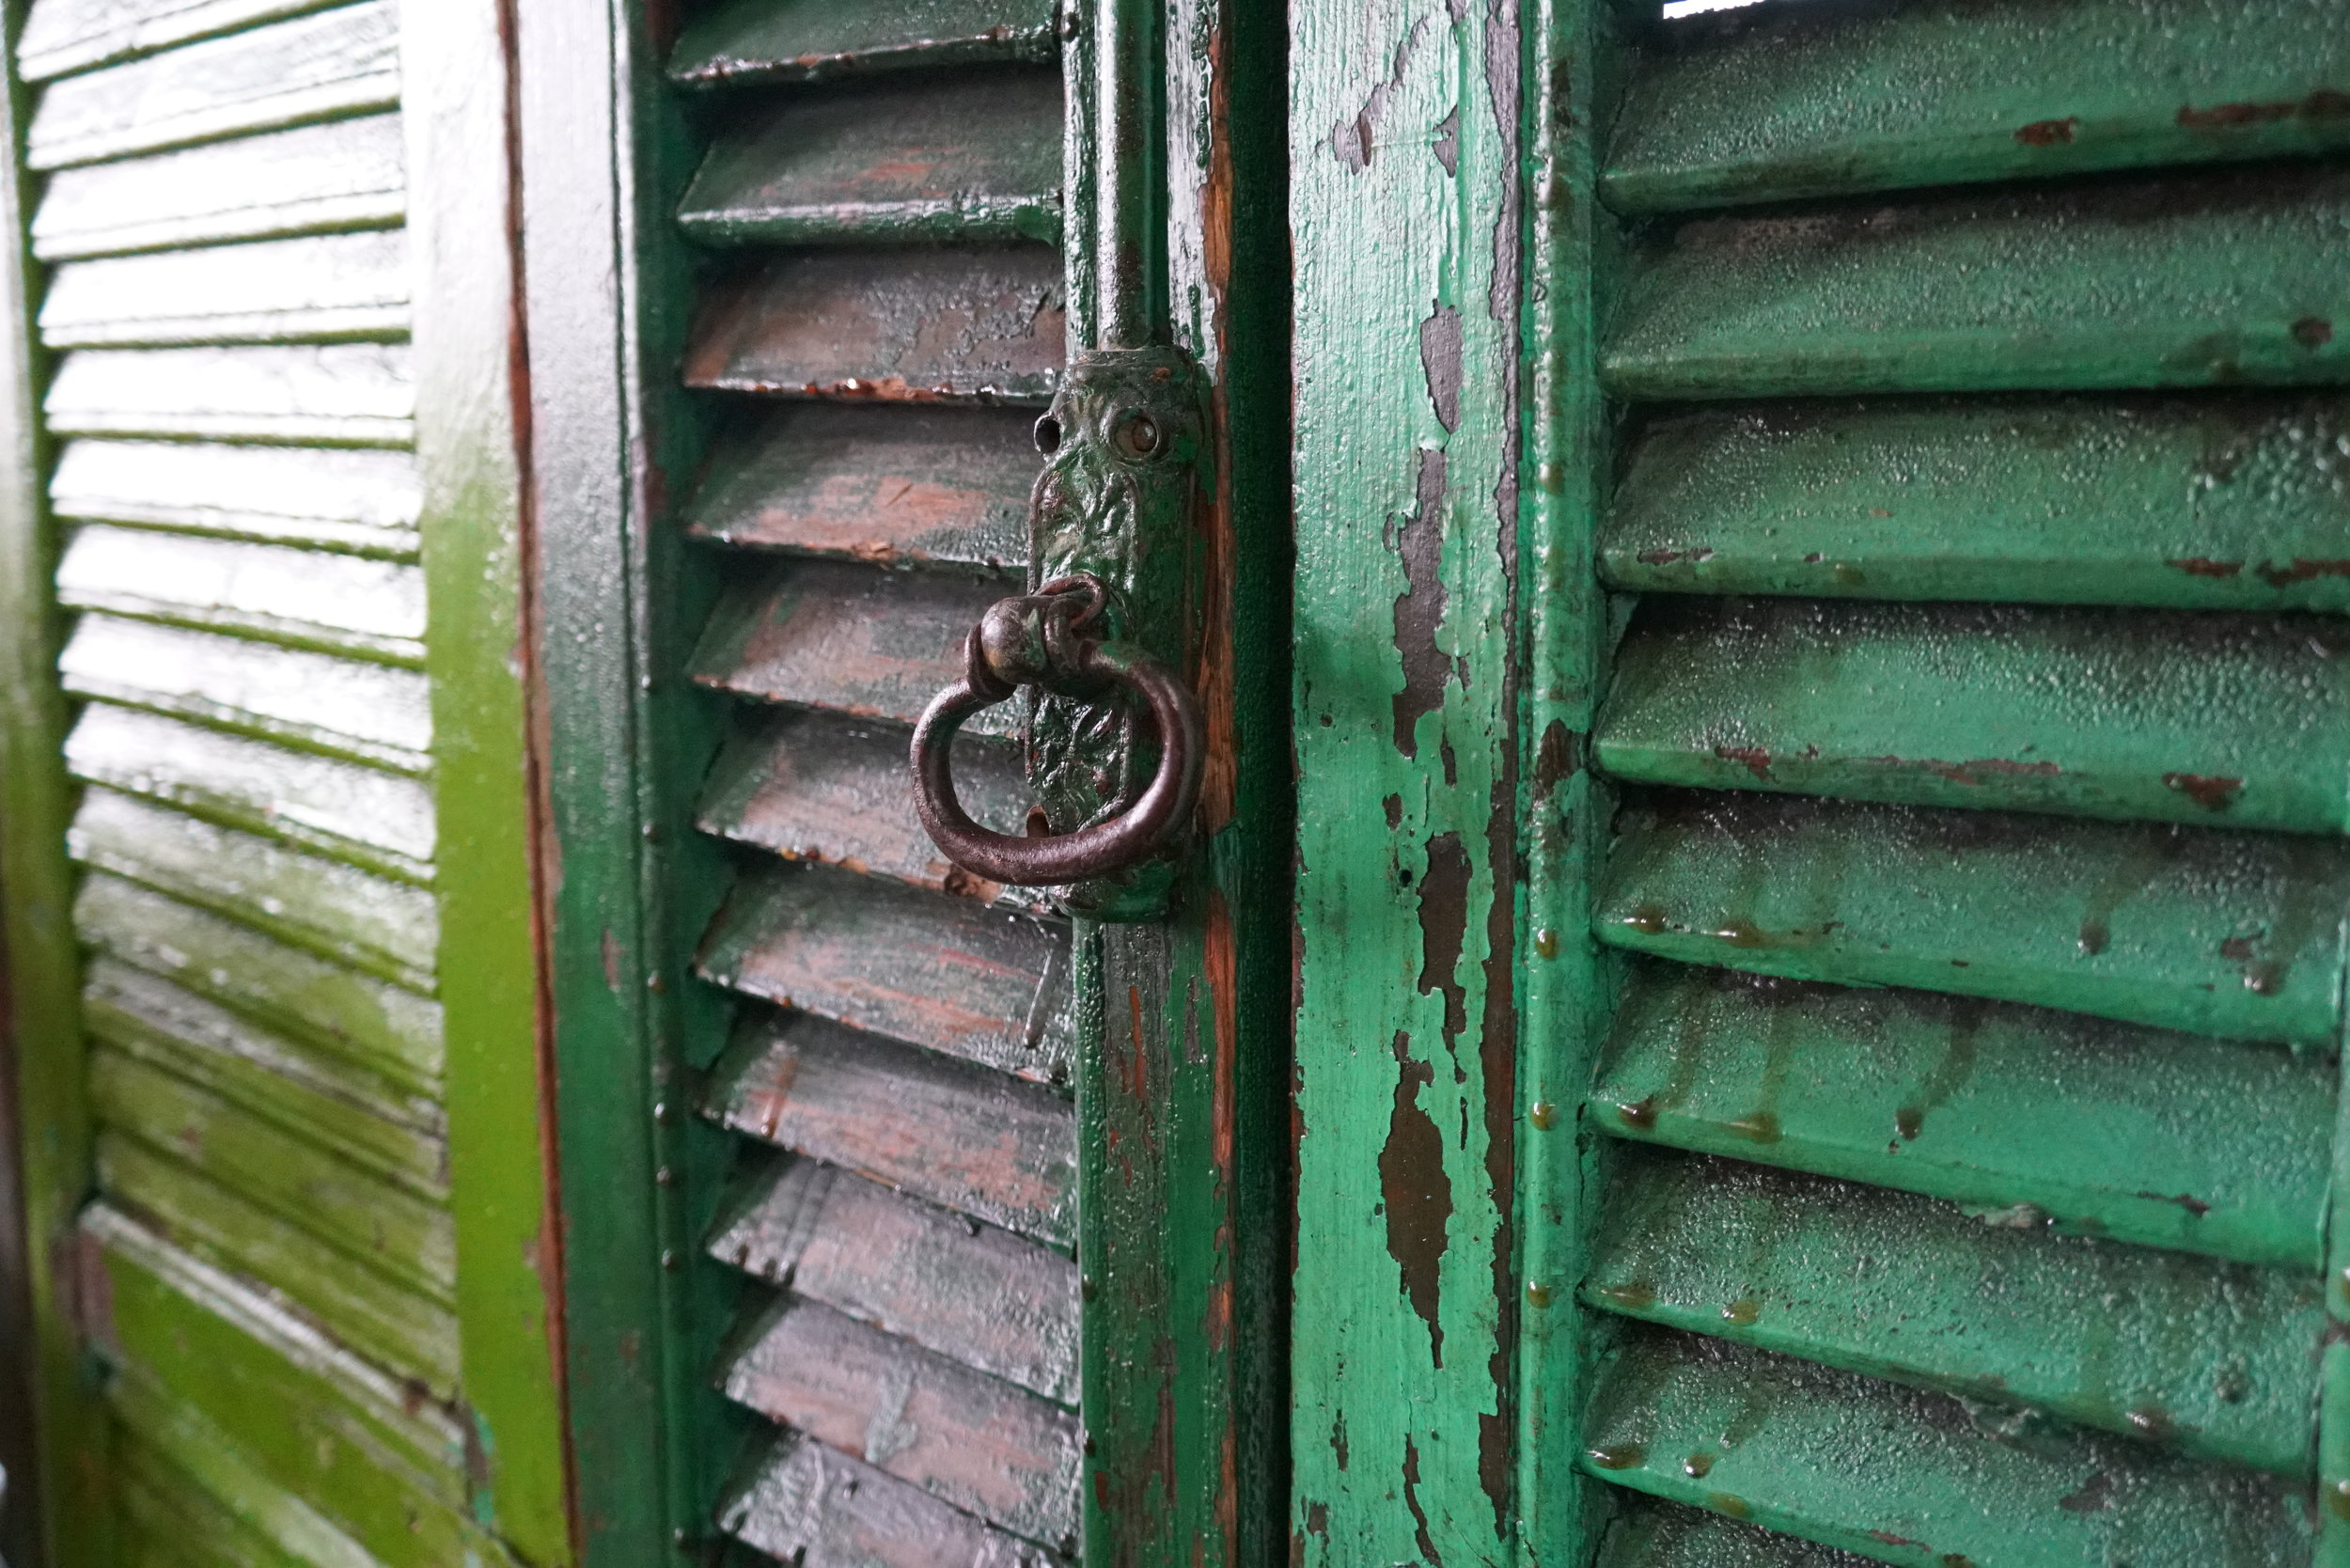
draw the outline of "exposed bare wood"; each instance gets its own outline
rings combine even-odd
[[[1073,1548],[1082,1436],[1074,1414],[870,1328],[815,1302],[792,1299],[753,1328],[728,1360],[723,1382],[729,1397],[1019,1534],[1067,1549]]]
[[[1066,928],[1041,918],[845,874],[829,868],[770,866],[742,879],[706,937],[699,963],[705,977],[758,996],[1040,1081],[1064,1078],[1069,1057],[1069,976]]]
[[[745,1026],[714,1072],[704,1111],[728,1128],[833,1163],[917,1196],[1065,1249],[1074,1242],[1075,1126],[1071,1105],[1051,1090],[944,1057],[798,1014]]]
[[[793,1157],[757,1173],[714,1231],[708,1247],[713,1257],[948,1357],[1069,1405],[1077,1399],[1079,1278],[1073,1261],[999,1230],[898,1194],[812,1159]]]

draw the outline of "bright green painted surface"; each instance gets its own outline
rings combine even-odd
[[[1653,398],[1912,391],[2228,385],[2341,382],[2349,368],[2350,278],[2336,261],[2350,228],[2350,175],[2332,165],[2285,165],[2248,173],[2226,170],[2112,183],[1920,196],[1892,206],[1692,220],[1640,248],[1611,329],[1605,363],[1608,388],[1624,397]]]
[[[1298,5],[1292,11],[1292,219],[1295,261],[1296,576],[1293,730],[1298,785],[1296,1085],[1297,1222],[1292,1356],[1292,1561],[1318,1565],[1499,1562],[1513,1556],[1517,1155],[1517,664],[1512,579],[1519,566],[1515,437],[1520,36],[1508,17],[1413,0]]]
[[[2260,1475],[2164,1455],[2143,1444],[2025,1420],[2007,1434],[1997,1411],[1976,1416],[1955,1401],[1689,1337],[1654,1341],[1636,1336],[1605,1377],[1590,1415],[1583,1464],[1606,1481],[1850,1550],[1900,1568],[1956,1568],[1957,1563],[2051,1568],[2129,1561],[2136,1568],[2271,1568],[2306,1560],[2311,1542],[2299,1500],[2286,1486]]]
[[[1825,604],[1795,600],[1689,597],[1644,604],[1617,652],[1615,676],[1595,740],[1598,765],[1622,779],[1723,789],[1763,789],[1943,807],[2060,812],[2103,818],[2338,834],[2350,817],[2350,631],[2328,619],[2022,606]]]
[[[2350,904],[2350,851],[2331,840],[2028,816],[1879,807],[1731,792],[1718,795],[1659,794],[1622,814],[1594,917],[1602,941],[1680,960],[1846,984],[1900,985],[2034,1003],[2163,1027],[2329,1049],[2339,1027],[2343,909]]]
[[[2340,149],[2350,141],[2350,40],[2334,0],[2289,0],[2249,8],[2196,0],[2095,0],[2055,8],[1943,0],[1866,13],[1807,14],[1802,8],[1678,31],[1684,42],[1651,45],[1626,116],[1614,127],[1604,195],[1620,211],[1645,212],[1883,189]]]
[[[1636,965],[1589,1104],[1592,1124],[1610,1133],[1951,1200],[1988,1211],[2032,1204],[2066,1231],[2312,1272],[2320,1265],[2337,1070],[2319,1056],[2106,1022],[2084,1015],[1918,992],[1801,985],[1719,969],[1643,961]]]
[[[1608,519],[1603,567],[1610,586],[1641,590],[1765,593],[1887,600],[1942,599],[2249,609],[2350,610],[2350,465],[2342,447],[2350,421],[2338,396],[2306,398],[1918,400],[1721,407],[1655,418],[1642,429]]]
[[[518,446],[516,287],[508,21],[481,0],[409,0],[400,13],[411,247],[425,258],[415,310],[417,427],[435,748],[439,984],[446,1045],[444,1073],[465,1409],[475,1458],[467,1471],[470,1513],[534,1564],[570,1563],[574,1555],[561,1378],[559,1244],[548,1172],[552,1089],[542,1045],[542,965],[531,847],[540,805],[524,678],[523,460]]]
[[[2233,1264],[2095,1238],[2051,1238],[2034,1215],[1998,1225],[1936,1200],[1670,1151],[1623,1150],[1606,1198],[1585,1298],[1588,1305],[1837,1367],[1979,1398],[2021,1402],[2065,1419],[2212,1459],[2302,1477],[2308,1473],[2308,1371],[2325,1325],[2318,1281],[2308,1271]]]

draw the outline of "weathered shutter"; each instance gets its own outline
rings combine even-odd
[[[1062,90],[1050,6],[989,2],[854,8],[748,0],[689,27],[668,69],[709,140],[675,221],[705,259],[682,373],[718,432],[679,515],[722,584],[690,662],[691,678],[724,702],[727,737],[698,801],[697,826],[728,846],[733,886],[701,942],[697,972],[737,996],[732,1043],[711,1074],[702,1112],[739,1137],[732,1188],[707,1244],[719,1262],[770,1287],[747,1292],[717,1376],[767,1432],[719,1510],[726,1532],[775,1557],[815,1564],[1042,1563],[1073,1548],[1078,1530],[1077,1285],[1067,925],[944,864],[914,819],[905,779],[908,727],[933,692],[955,678],[966,630],[1025,569],[1033,410],[1051,395],[1063,359]],[[958,764],[1000,824],[1017,825],[1026,796],[998,714]]]
[[[448,783],[427,667],[426,498],[410,321],[437,274],[411,252],[408,159],[440,144],[401,115],[404,44],[396,7],[39,0],[17,39],[14,69],[37,87],[24,145],[39,194],[28,215],[40,343],[53,357],[40,414],[55,455],[46,489],[64,541],[53,589],[70,624],[57,668],[75,711],[63,756],[80,794],[71,823],[96,1195],[80,1221],[79,1325],[103,1371],[110,1501],[48,1521],[61,1561],[114,1534],[112,1561],[505,1563],[512,1539],[544,1558],[565,1551],[559,1493],[532,1519],[498,1515],[493,1474],[557,1435],[498,1430],[465,1403],[441,966],[440,787]],[[528,1006],[509,1036],[476,1012],[469,1049],[531,1059]],[[69,1120],[53,1105],[28,1107],[34,1139],[71,1140]],[[509,877],[512,907],[527,907],[522,863],[490,856],[473,874]],[[458,413],[494,457],[503,418],[474,403]],[[471,1348],[526,1356],[519,1320]],[[541,1350],[537,1369],[475,1367],[480,1382],[552,1377]],[[70,1043],[53,1035],[20,1042],[59,1070]],[[520,770],[486,810],[521,819]],[[497,71],[494,52],[450,73],[461,84]],[[513,1214],[512,1268],[538,1219]],[[93,1462],[58,1447],[53,1471]]]
[[[2350,769],[2350,409],[2322,387],[2350,379],[2350,27],[2332,3],[2216,6],[2198,0],[1916,0],[1893,5],[1784,4],[1684,21],[1578,9],[1553,87],[1554,222],[1602,259],[1596,384],[1563,372],[1570,421],[1614,435],[1597,549],[1616,640],[1590,755],[1617,799],[1593,902],[1613,1017],[1581,1117],[1602,1157],[1580,1202],[1585,1379],[1574,1445],[1617,1568],[1757,1563],[2246,1565],[2339,1560],[2350,1496],[2343,1462],[2336,1160]]]

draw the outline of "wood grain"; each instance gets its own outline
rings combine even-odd
[[[757,996],[1035,1080],[1062,1081],[1068,1070],[1070,1042],[1067,934],[1059,923],[815,866],[771,866],[743,877],[706,936],[697,965],[705,978]]]
[[[1082,1438],[1073,1414],[875,1330],[815,1302],[789,1298],[748,1332],[728,1358],[723,1381],[728,1397],[1023,1536],[1067,1549],[1075,1544],[1077,1484]]]
[[[1005,888],[976,879],[943,859],[916,817],[907,780],[907,731],[893,727],[785,710],[739,713],[702,795],[697,823],[702,830],[795,859],[830,861],[850,871],[882,876],[990,902],[1005,898],[1036,907],[1035,890]],[[1018,834],[1033,799],[1012,747],[973,738],[955,747],[955,776],[962,802],[983,824]]]
[[[1065,1249],[1075,1236],[1075,1130],[1070,1104],[1047,1089],[801,1014],[746,1023],[713,1074],[704,1112],[728,1129],[823,1160],[962,1213]]]
[[[939,563],[1010,574],[1026,561],[1028,495],[1039,470],[1027,413],[1015,410],[875,407],[820,403],[788,403],[747,415],[714,451],[684,515],[692,535],[728,544],[854,558],[875,564]]]
[[[754,1171],[712,1232],[711,1256],[929,1350],[1070,1406],[1077,1401],[1079,1277],[1073,1261],[1010,1233],[915,1200],[809,1158],[791,1158]]]
[[[786,1430],[737,1482],[719,1509],[717,1522],[726,1532],[780,1560],[812,1568],[1056,1568],[1069,1560],[1003,1533],[923,1491],[802,1435]]]
[[[706,290],[684,366],[687,385],[708,389],[873,400],[1043,402],[1056,387],[1062,361],[1064,303],[1059,257],[1050,247],[1024,246],[1000,249],[904,250],[875,254],[845,249],[799,252],[721,279]]]
[[[691,663],[695,680],[706,685],[768,702],[786,702],[911,725],[940,689],[961,678],[967,637],[986,608],[1004,595],[1003,586],[944,573],[900,572],[830,561],[771,562],[744,572],[713,613]],[[976,735],[1007,735],[1018,725],[1017,703],[1004,703],[985,711],[965,727]]]

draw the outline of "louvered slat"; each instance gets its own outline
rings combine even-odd
[[[1613,683],[1593,741],[1599,765],[1622,779],[1667,784],[1786,791],[1901,803],[2339,833],[2347,823],[2342,780],[2350,776],[2350,628],[2319,619],[2002,606],[1872,605],[1782,599],[1689,598],[1645,604],[1618,651]]]
[[[747,1023],[713,1073],[705,1111],[728,1128],[841,1167],[941,1205],[1066,1250],[1075,1237],[1074,1124],[1070,1103],[1047,1089],[935,1054],[800,1015],[771,1023]]]
[[[1050,62],[1058,47],[1051,0],[876,0],[851,8],[813,0],[735,0],[686,30],[667,65],[671,81],[693,87],[811,83],[834,77],[942,66]]]
[[[70,832],[69,848],[76,860],[232,917],[258,930],[425,994],[431,994],[439,931],[436,907],[429,892],[186,815],[100,788],[86,793]]]
[[[1928,600],[1987,600],[2232,609],[2350,611],[2350,420],[2342,399],[2246,397],[1922,400],[1716,407],[1653,418],[1636,439],[1605,530],[1601,572],[1610,586],[1631,589]]]
[[[992,887],[943,860],[916,818],[905,782],[907,745],[904,731],[812,713],[786,711],[741,715],[704,791],[698,824],[703,830],[792,859],[827,860],[857,872],[885,876],[942,891],[987,896]],[[960,800],[981,823],[1005,832],[1018,832],[1032,798],[1011,747],[966,740],[956,746],[956,776]]]
[[[696,681],[735,695],[912,724],[938,690],[961,677],[966,640],[979,615],[1003,593],[1002,585],[935,573],[904,572],[831,561],[794,561],[744,569],[711,617],[692,663]],[[1018,721],[1009,703],[977,715],[965,729],[981,735],[1009,733]]]
[[[1604,941],[1664,957],[1841,984],[1897,985],[2044,1005],[2160,1027],[2330,1049],[2340,1025],[2340,912],[2350,900],[2350,850],[2336,842],[2151,824],[2107,824],[2013,814],[1881,807],[1738,793],[1704,795],[1671,792],[1627,807],[1598,895],[1596,930]]]
[[[67,355],[44,398],[46,425],[55,434],[400,447],[414,444],[414,387],[404,346],[356,343],[312,346],[84,351]]]
[[[372,115],[139,158],[59,171],[51,178],[31,230],[35,256],[47,262],[169,247],[398,226],[406,214],[401,122],[395,115]]]
[[[75,777],[179,808],[233,828],[280,839],[389,877],[419,885],[429,882],[435,832],[430,792],[420,780],[330,759],[287,752],[259,742],[129,709],[93,703],[69,734],[65,756]]]
[[[1635,212],[2125,167],[2260,157],[2350,146],[2350,45],[2331,0],[2290,0],[2255,8],[2210,6],[2203,0],[2095,0],[2051,10],[1942,0],[1865,12],[1794,4],[1678,28],[1642,53],[1625,115],[1615,126],[1603,194],[1617,210]]]
[[[1015,570],[1027,558],[1026,509],[1036,471],[1027,414],[1011,410],[875,407],[791,403],[764,411],[720,447],[687,510],[689,531],[697,537],[728,544],[886,564],[964,565],[994,574]]]
[[[162,979],[102,955],[89,964],[84,995],[85,1020],[94,1037],[123,1056],[152,1064],[289,1131],[323,1142],[393,1184],[437,1202],[447,1196],[445,1119],[436,1103],[401,1092],[375,1075],[274,1033]]]
[[[1732,397],[1909,391],[2119,388],[2334,383],[2350,377],[2349,280],[2334,260],[2350,217],[2350,171],[2293,164],[2052,187],[1918,197],[1902,203],[1689,220],[1654,243],[1632,272],[1604,354],[1605,385],[1625,398]]]
[[[729,1397],[1015,1533],[1043,1544],[1073,1547],[1082,1435],[1074,1413],[873,1329],[811,1301],[787,1300],[752,1326],[728,1358],[725,1388]]]
[[[1066,1081],[1070,1047],[1068,937],[1060,923],[872,880],[858,881],[831,869],[776,867],[744,876],[713,924],[698,962],[701,975],[744,993],[1038,1081]]]
[[[17,47],[18,69],[27,80],[39,81],[103,65],[219,34],[324,8],[324,0],[39,0],[27,8],[27,19]]]
[[[266,1485],[307,1501],[353,1541],[389,1565],[477,1560],[502,1568],[513,1560],[470,1519],[462,1477],[463,1430],[455,1418],[228,1275],[181,1254],[140,1225],[102,1205],[86,1215],[82,1229],[106,1287],[95,1337],[126,1369],[109,1391],[132,1426],[180,1451],[214,1448],[220,1468],[247,1469]],[[277,1427],[256,1443],[229,1441],[253,1408],[269,1409]]]
[[[443,1058],[439,1008],[426,998],[276,942],[229,921],[102,873],[87,875],[74,906],[75,928],[85,942],[136,968],[146,969],[273,1030],[299,1038],[305,1046],[379,1074],[406,1090],[428,1094],[436,1091]]]
[[[453,1304],[456,1268],[454,1232],[447,1207],[390,1187],[337,1152],[162,1071],[125,1057],[101,1051],[92,1058],[91,1080],[94,1108],[110,1132],[136,1139],[149,1150],[201,1172],[203,1177],[334,1247],[355,1266],[371,1269],[446,1305]]]
[[[685,361],[686,384],[704,389],[875,400],[1045,402],[1058,381],[1065,317],[1060,261],[1052,250],[1039,246],[983,250],[908,250],[881,256],[845,248],[792,252],[717,284],[709,292]]]
[[[1605,1200],[1585,1301],[1603,1309],[1802,1356],[1805,1360],[1967,1395],[2027,1403],[2082,1424],[2156,1439],[2195,1454],[2304,1478],[2311,1457],[2306,1431],[2308,1370],[2326,1325],[2315,1273],[2238,1265],[2088,1237],[2054,1237],[2030,1207],[1981,1218],[1934,1200],[1675,1152],[1625,1150]]]
[[[1585,1466],[1603,1480],[1908,1568],[1949,1568],[1953,1560],[2022,1568],[2078,1568],[2079,1563],[2129,1561],[2136,1568],[2261,1568],[2307,1560],[2311,1542],[2300,1500],[2282,1483],[2262,1475],[2163,1454],[2133,1440],[2051,1427],[2020,1413],[1982,1407],[1694,1336],[1634,1336],[1600,1382],[1586,1426]]]
[[[421,673],[90,613],[83,617],[58,663],[68,689],[72,694],[229,729],[296,747],[414,776],[430,772],[430,701]]]
[[[787,1430],[758,1456],[731,1488],[717,1513],[720,1526],[737,1539],[785,1562],[872,1564],[879,1568],[929,1568],[948,1563],[975,1568],[1048,1568],[1067,1560],[1030,1543],[991,1529],[979,1519],[842,1453]]]
[[[811,1159],[792,1158],[753,1174],[713,1231],[709,1251],[732,1266],[775,1283],[789,1283],[792,1293],[1069,1406],[1076,1403],[1079,1278],[1073,1261],[1005,1231],[902,1195]]]
[[[1591,1094],[1591,1124],[1622,1136],[1948,1199],[1986,1212],[2039,1210],[2057,1230],[2313,1272],[2320,1265],[2336,1068],[2323,1057],[2105,1022],[2080,1014],[1924,993],[1805,984],[1718,969],[1640,961],[1635,968]]]
[[[1872,1560],[1727,1520],[1723,1516],[1672,1504],[1643,1500],[1629,1507],[1610,1528],[1597,1560],[1599,1568],[1870,1568]]]
[[[262,241],[69,262],[55,269],[39,318],[45,342],[56,348],[392,340],[404,337],[408,326],[408,261],[401,231],[384,230]]]
[[[65,606],[212,630],[342,655],[420,666],[424,657],[425,601],[421,570],[405,564],[91,525],[77,530],[57,572],[57,596]]]
[[[868,243],[922,240],[1059,241],[1063,98],[1058,71],[993,71],[940,80],[892,78],[851,93],[781,98],[771,110],[744,116],[721,133],[683,198],[678,220],[690,237],[708,244]]]
[[[913,817],[903,780],[909,725],[960,669],[969,628],[1026,560],[1032,416],[990,406],[1048,398],[1062,362],[1061,98],[1050,10],[1000,0],[893,0],[852,8],[785,3],[715,11],[691,28],[669,63],[673,81],[695,87],[791,84],[784,92],[713,94],[699,108],[713,139],[677,214],[686,239],[717,249],[684,357],[686,385],[732,396],[681,521],[727,580],[690,664],[697,682],[740,702],[697,808],[697,826],[732,843],[740,880],[704,937],[697,972],[737,993],[794,1010],[771,1020],[751,1006],[705,1097],[706,1115],[791,1153],[786,1161],[755,1151],[709,1241],[715,1257],[795,1293],[724,1358],[723,1383],[786,1429],[721,1510],[721,1527],[752,1547],[811,1562],[988,1564],[1050,1560],[1076,1531],[1074,1418],[1056,1403],[1075,1398],[1075,1269],[1063,1253],[1073,1244],[1074,1114],[1063,1094],[1070,1047],[1068,932],[942,862]],[[998,711],[959,747],[967,794],[995,826],[1018,828],[1028,799]]]

